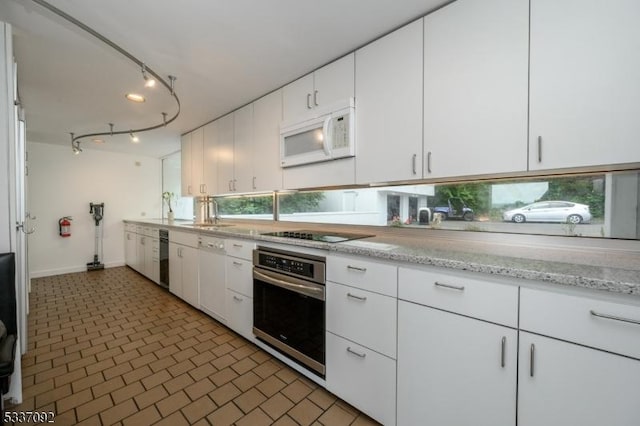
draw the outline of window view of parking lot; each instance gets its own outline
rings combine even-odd
[[[280,220],[302,222],[333,223],[493,232],[635,239],[639,239],[640,219],[638,212],[638,200],[640,196],[640,172],[628,172],[529,179],[488,181],[443,185],[409,185],[315,192],[299,192],[279,196],[280,204],[290,206],[281,210]]]

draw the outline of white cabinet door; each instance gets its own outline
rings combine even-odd
[[[253,104],[249,104],[233,112],[234,120],[234,182],[233,187],[234,191],[243,192],[249,192],[254,190],[253,185],[253,109]]]
[[[313,107],[313,102],[312,98],[313,92],[313,73],[311,73],[302,77],[287,85],[283,89],[283,120],[286,121],[298,120],[310,112]]]
[[[193,196],[192,178],[191,151],[191,133],[181,136],[181,190],[182,196]]]
[[[326,338],[326,377],[327,389],[383,424],[387,426],[395,425],[395,402],[396,364],[394,360],[328,332]],[[429,424],[424,422],[418,422],[411,425]],[[452,423],[439,423],[443,425]]]
[[[198,250],[192,247],[182,246],[181,254],[182,284],[182,299],[193,306],[199,309],[199,293],[198,270]]]
[[[444,177],[526,171],[527,166],[528,52],[528,24],[529,0],[460,0],[424,17],[424,123],[425,177]]]
[[[225,310],[226,302],[225,303],[226,296],[225,291],[226,285],[225,262],[225,258],[224,254],[211,252],[204,250],[199,250],[199,293],[200,309],[220,321],[225,321],[226,314]]]
[[[244,295],[237,293],[234,290],[226,289],[226,312],[227,326],[252,342],[255,338],[252,331],[253,325],[253,299]]]
[[[314,72],[314,91],[311,97],[312,101],[314,107],[324,108],[346,100],[354,96],[354,90],[355,54],[351,53],[321,68]]]
[[[637,139],[640,132],[640,77],[640,55],[637,50],[640,37],[640,2],[632,0],[607,1],[555,0],[531,0],[531,33],[529,166],[531,170],[638,162],[640,158],[640,144]]]
[[[133,232],[125,232],[125,263],[129,266],[135,269],[137,261],[137,243],[136,234]]]
[[[351,53],[291,83],[283,88],[283,120],[287,122],[302,120],[306,116],[313,115],[317,107],[321,112],[325,108],[354,96],[354,54]]]
[[[518,426],[564,426],[569,425],[592,426],[612,425],[621,426],[636,426],[640,418],[640,392],[638,386],[640,382],[640,361],[577,345],[539,336],[525,332],[520,332],[520,347],[518,405]],[[533,370],[531,365],[533,344]]]
[[[218,132],[218,138],[217,143],[218,151],[217,168],[218,166],[217,175],[218,193],[223,194],[233,192],[234,166],[234,114],[230,113],[217,120]]]
[[[399,300],[398,307],[398,425],[441,425],[514,426],[516,417],[517,332],[513,329]]]
[[[423,19],[420,19],[356,51],[356,162],[356,181],[363,184],[390,181],[414,179],[422,177],[423,151],[422,143],[423,69]]]
[[[217,121],[214,121],[204,126],[203,131],[203,182],[206,195],[215,195],[218,189],[217,182],[217,163],[218,153],[217,151],[218,133]]]
[[[202,127],[200,127],[192,132],[191,137],[191,171],[192,179],[191,177],[192,191],[194,195],[206,195],[206,191],[204,187],[203,162],[203,155],[204,131]]]
[[[282,170],[280,166],[280,148],[279,127],[282,120],[282,91],[278,90],[261,98],[254,102],[253,121],[254,134],[253,151],[253,164],[254,178],[252,184],[253,190],[262,191],[282,189]]]
[[[145,235],[136,234],[136,262],[134,268],[138,273],[145,274],[145,253],[146,255],[145,246]]]
[[[181,251],[184,246],[171,242],[169,244],[169,289],[171,293],[181,298],[182,298],[182,266]]]

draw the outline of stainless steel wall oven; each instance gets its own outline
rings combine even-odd
[[[253,322],[253,332],[256,337],[309,369],[324,379],[325,370],[325,258],[262,247],[258,247],[253,254],[254,317]]]

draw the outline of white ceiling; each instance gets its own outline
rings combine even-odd
[[[127,136],[105,138],[106,143],[98,145],[88,140],[82,144],[83,149],[99,149],[160,157],[179,150],[179,135],[222,115],[259,97],[450,1],[446,0],[187,0],[171,2],[164,0],[49,0],[51,4],[79,20],[134,55],[161,76],[177,75],[176,90],[182,105],[180,117],[168,127],[141,134],[140,144],[131,144]],[[144,89],[139,67],[85,32],[47,11],[31,0],[1,0],[0,5],[0,20],[11,23],[14,31],[14,52],[18,66],[19,92],[27,114],[27,141],[70,145],[69,131],[77,134],[108,130],[110,121],[118,131],[147,126],[161,122],[161,112],[175,113],[174,103],[164,89]],[[139,106],[125,100],[124,94],[130,91],[145,92],[149,101]]]

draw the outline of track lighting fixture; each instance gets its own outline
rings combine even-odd
[[[167,119],[167,114],[162,112],[162,122],[142,128],[114,131],[114,124],[109,122],[110,130],[107,132],[101,132],[89,133],[76,136],[71,132],[71,143],[73,152],[77,154],[81,152],[80,144],[80,140],[86,138],[91,138],[103,136],[110,136],[130,134],[132,142],[139,142],[139,138],[135,134],[157,129],[166,126],[175,120],[180,115],[180,102],[175,90],[176,76],[168,76],[169,83],[162,78],[144,63],[136,57],[121,47],[78,20],[44,0],[31,0],[63,19],[67,21],[88,33],[115,50],[137,65],[141,67],[142,75],[145,82],[145,87],[153,87],[158,83],[166,89],[175,101],[176,105],[176,111],[174,115]],[[144,102],[144,96],[131,93],[127,93],[127,99],[137,102]]]
[[[147,88],[151,88],[155,87],[156,83],[156,80],[151,77],[148,76],[146,70],[146,66],[143,62],[142,67],[142,72],[143,78],[145,82],[144,86]]]

